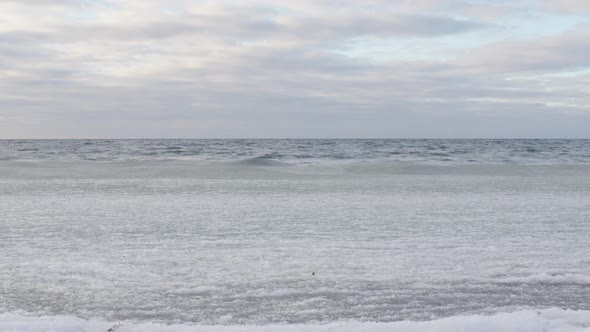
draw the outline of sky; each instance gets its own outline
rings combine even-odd
[[[211,1],[189,0],[0,0],[0,138],[417,138],[590,138],[590,0],[273,0]]]

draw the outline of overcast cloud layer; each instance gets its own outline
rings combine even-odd
[[[0,138],[9,138],[274,137],[555,137],[590,138],[590,1],[574,0],[399,0],[340,1],[334,0],[215,1],[175,0],[0,0]]]

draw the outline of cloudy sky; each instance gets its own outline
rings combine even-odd
[[[0,0],[0,138],[10,138],[273,137],[555,137],[590,138],[590,1],[582,0],[263,0]]]

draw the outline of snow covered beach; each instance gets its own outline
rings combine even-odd
[[[153,323],[134,323],[128,322],[112,324],[112,322],[85,320],[77,318],[61,316],[51,317],[31,317],[9,314],[0,314],[0,330],[7,332],[47,332],[51,331],[70,332],[104,332],[109,329],[119,332],[243,332],[251,331],[262,332],[325,332],[332,331],[411,332],[446,332],[469,331],[492,332],[502,331],[523,332],[554,331],[581,332],[590,330],[590,311],[566,311],[558,309],[547,309],[539,311],[524,311],[498,314],[491,316],[484,316],[476,315],[451,317],[432,321],[418,322],[403,321],[390,323],[358,322],[336,322],[318,325],[307,324],[279,325],[231,325],[227,326],[217,325],[169,325]]]

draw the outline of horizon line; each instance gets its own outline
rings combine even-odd
[[[31,140],[590,140],[590,137],[579,137],[575,138],[561,137],[453,137],[449,138],[437,137],[385,137],[381,138],[377,137],[282,137],[266,138],[256,137],[252,138],[244,137],[235,137],[217,138],[213,137],[191,138],[165,137],[158,138],[156,137],[134,138],[108,138],[103,138],[0,138],[0,141]]]

